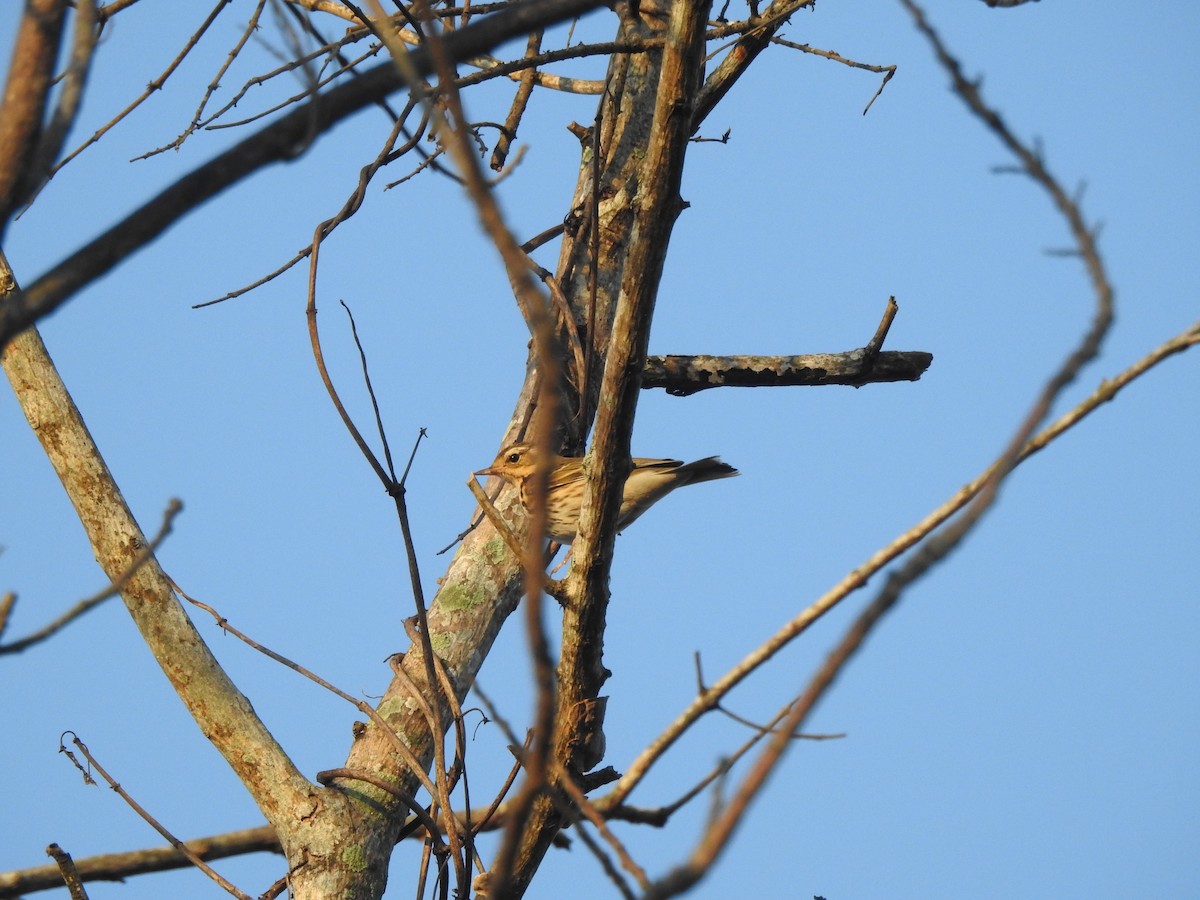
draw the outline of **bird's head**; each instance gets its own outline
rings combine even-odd
[[[508,445],[502,449],[490,466],[474,473],[478,475],[494,475],[515,483],[532,476],[537,467],[538,452],[532,444],[520,442]]]

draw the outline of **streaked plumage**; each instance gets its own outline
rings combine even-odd
[[[688,463],[673,459],[632,458],[633,468],[625,484],[617,529],[626,527],[666,494],[681,486],[738,475],[739,471],[714,456]],[[546,503],[547,535],[560,543],[572,543],[577,533],[585,483],[582,458],[554,456],[548,477]],[[532,478],[537,468],[537,449],[530,443],[515,443],[503,448],[491,465],[475,474],[500,476],[518,487],[520,501],[527,511],[531,509]]]

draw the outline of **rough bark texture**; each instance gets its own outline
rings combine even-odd
[[[558,345],[565,348],[563,394],[565,444],[578,447],[587,433],[588,411],[596,409],[609,352],[619,346],[622,358],[606,385],[613,396],[600,406],[619,411],[620,421],[603,427],[612,448],[625,453],[656,289],[671,227],[679,210],[678,180],[691,119],[691,96],[699,82],[705,6],[681,2],[641,5],[636,14],[622,7],[620,40],[667,34],[666,50],[612,58],[610,65],[610,92],[602,96],[596,132],[585,141],[579,181],[572,203],[574,226],[564,240],[556,277],[575,320],[573,330],[558,322]],[[605,550],[587,560],[586,539],[577,540],[575,601],[565,610],[567,636],[559,671],[559,696],[553,756],[570,771],[580,775],[595,766],[602,756],[603,701],[597,695],[607,675],[601,657],[608,568],[621,475],[617,464],[595,466],[601,493],[611,497]],[[486,523],[464,539],[429,610],[430,639],[461,700],[502,625],[521,597],[521,570],[495,531]],[[394,680],[378,709],[423,762],[430,758],[433,740],[440,739],[411,699],[411,687],[426,684],[420,649],[415,646],[400,663],[405,673]],[[537,801],[525,826],[509,889],[515,897],[527,888],[548,845],[565,822],[546,798]],[[376,727],[368,726],[355,743],[347,767],[394,773],[395,783],[411,795],[418,782]],[[364,786],[363,794],[383,812],[389,827],[377,829],[363,855],[384,865],[407,810],[384,793]],[[532,358],[505,441],[534,427],[538,366]],[[572,331],[580,335],[590,362],[585,380],[569,370]],[[513,491],[503,492],[498,506],[510,521],[520,522]],[[672,68],[669,88],[663,89],[664,57]],[[672,11],[684,22],[669,29]],[[442,730],[450,724],[443,708]],[[593,241],[592,221],[600,225]],[[618,323],[624,305],[626,322]]]
[[[673,355],[647,358],[642,378],[642,388],[662,388],[672,395],[685,396],[704,390],[719,387],[762,387],[840,385],[858,386],[864,384],[919,379],[932,362],[932,354],[918,351],[883,351],[872,357],[864,348],[839,354],[807,354],[791,356],[741,356]]]
[[[315,789],[297,770],[212,655],[175,596],[170,580],[151,556],[126,582],[120,594],[133,620],[161,668],[205,734],[230,764],[271,823],[281,828],[311,804],[310,795]],[[35,328],[18,335],[0,355],[0,360],[32,430],[43,447],[79,517],[100,567],[112,582],[122,578],[148,545]],[[18,290],[5,257],[0,253],[0,300]]]
[[[517,897],[527,889],[550,843],[573,814],[550,797],[565,777],[585,791],[604,755],[603,638],[616,516],[657,291],[672,228],[681,208],[679,189],[685,149],[698,114],[708,4],[682,0],[651,0],[619,7],[618,41],[658,47],[647,52],[613,55],[594,125],[584,132],[579,180],[569,208],[555,281],[562,299],[548,346],[558,348],[554,361],[531,357],[505,441],[535,433],[548,405],[556,408],[553,434],[565,449],[580,450],[596,417],[582,518],[570,575],[563,584],[564,627],[545,789],[517,825],[515,853],[492,887]],[[249,788],[278,834],[287,858],[292,897],[382,896],[392,853],[440,743],[503,624],[523,595],[521,566],[486,522],[465,537],[428,609],[426,624],[439,675],[450,685],[453,703],[433,684],[420,639],[395,664],[395,675],[376,709],[379,717],[358,730],[342,773],[323,788],[300,775],[217,665],[174,596],[170,583],[152,558],[122,594],[158,661],[203,729]],[[299,142],[401,84],[393,69],[370,70],[322,98],[315,121],[309,107],[300,107],[179,181],[40,279],[23,297],[9,280],[0,329],[18,329],[132,253],[198,204],[270,162],[289,158],[304,148]],[[33,329],[14,338],[3,359],[28,415],[64,481],[107,574],[116,579],[146,544]],[[452,58],[498,38],[481,23],[448,36],[444,46]],[[532,0],[521,7],[548,20],[593,6],[592,0]],[[525,525],[513,491],[504,491],[496,504],[521,538]],[[557,404],[546,404],[539,384],[551,372]]]

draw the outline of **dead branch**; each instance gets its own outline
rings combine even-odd
[[[188,858],[172,845],[94,856],[75,860],[75,867],[82,881],[122,881],[134,875],[173,870],[190,866]],[[207,861],[260,852],[283,853],[278,837],[269,824],[256,827],[184,841],[190,852],[200,859]],[[0,898],[13,898],[37,891],[60,888],[63,882],[58,865],[46,865],[27,869],[0,873]]]
[[[734,356],[682,355],[652,356],[647,358],[642,381],[642,389],[661,388],[673,396],[687,396],[707,389],[721,387],[770,387],[840,385],[859,386],[864,384],[919,380],[932,363],[933,355],[922,351],[880,351],[871,367],[866,366],[867,353],[865,348],[841,353],[807,354],[791,356]]]

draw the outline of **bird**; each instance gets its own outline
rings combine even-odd
[[[664,496],[678,487],[740,475],[737,469],[712,456],[688,463],[673,459],[633,458],[631,471],[624,485],[617,526],[621,531]],[[546,534],[560,544],[572,543],[577,534],[586,481],[582,457],[565,457],[552,453],[546,488]],[[533,510],[533,476],[538,469],[539,451],[532,443],[518,442],[504,446],[490,466],[473,474],[497,476],[518,487],[520,503],[528,513]]]

